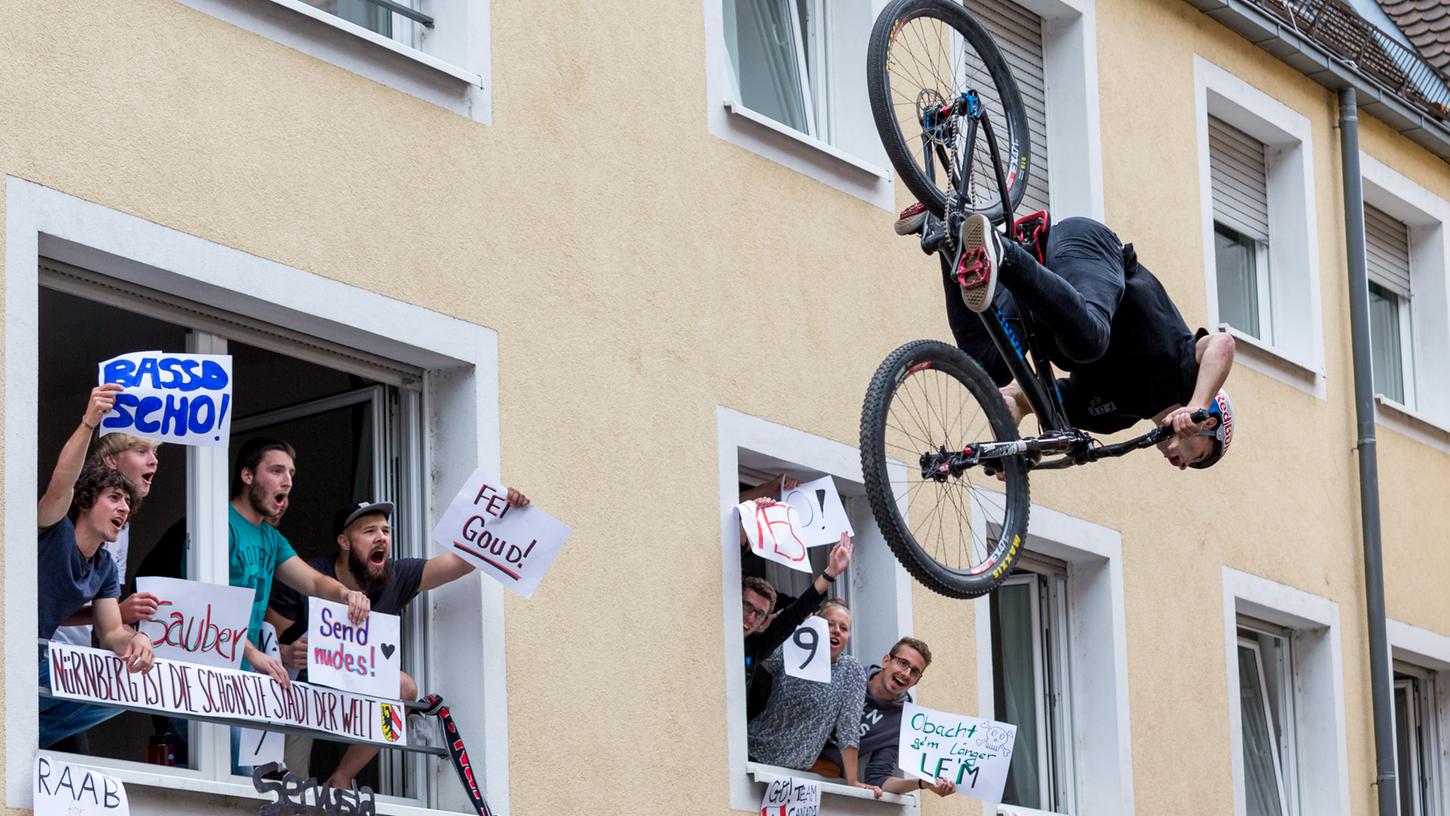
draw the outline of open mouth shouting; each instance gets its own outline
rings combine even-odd
[[[155,468],[144,471],[140,474],[139,480],[140,484],[136,486],[141,490],[143,495],[149,493],[155,473]]]
[[[387,561],[387,551],[385,546],[377,546],[369,553],[368,560],[368,564],[370,569],[375,571],[383,569]]]

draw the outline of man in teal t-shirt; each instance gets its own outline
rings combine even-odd
[[[370,601],[365,593],[347,589],[342,583],[317,571],[300,558],[287,540],[272,524],[285,512],[295,472],[295,450],[284,441],[257,437],[245,443],[239,453],[234,471],[229,516],[229,584],[252,588],[254,593],[243,667],[270,675],[285,686],[291,684],[288,675],[280,661],[265,654],[257,646],[274,576],[301,594],[347,604],[352,622],[361,623],[370,613]]]

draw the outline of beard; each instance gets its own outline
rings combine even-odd
[[[247,500],[252,508],[264,521],[274,527],[278,527],[281,517],[286,513],[286,507],[275,516],[270,515],[273,509],[272,493],[267,492],[260,483],[254,482],[247,488]]]
[[[359,557],[358,551],[354,548],[349,548],[347,560],[347,568],[354,580],[364,593],[371,599],[387,584],[391,577],[392,559],[388,559],[374,572],[365,557]]]

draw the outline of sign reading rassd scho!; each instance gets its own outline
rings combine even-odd
[[[99,364],[99,382],[121,384],[125,390],[117,394],[113,410],[101,420],[99,435],[122,432],[150,439],[187,445],[228,447],[231,417],[229,411],[232,392],[232,358],[228,355],[204,355],[147,351],[124,354]]]
[[[476,569],[526,598],[531,596],[571,531],[569,527],[535,506],[513,507],[507,503],[507,487],[483,474],[483,470],[476,470],[455,497],[432,532],[433,540],[474,565]]]

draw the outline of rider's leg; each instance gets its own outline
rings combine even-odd
[[[1040,263],[1026,249],[989,228],[985,240],[993,242],[993,247],[972,246],[964,236],[963,268],[958,269],[959,278],[962,272],[981,274],[980,266],[995,257],[1000,282],[1025,304],[1053,334],[1059,363],[1067,367],[1072,363],[1087,364],[1099,358],[1107,350],[1113,318],[1124,291],[1124,279],[1121,243],[1108,227],[1086,218],[1069,218],[1055,225],[1050,233],[1046,266]],[[971,219],[962,229],[966,237]]]
[[[939,254],[942,272],[942,280],[948,320],[957,346],[980,364],[998,387],[1011,383],[1013,376],[983,324],[983,320],[996,320],[994,315],[978,315],[968,310],[962,300],[961,289],[952,274],[950,258],[944,254]],[[1021,326],[1010,294],[1003,290],[998,292],[993,305],[1001,310],[1014,332],[1021,337]]]

